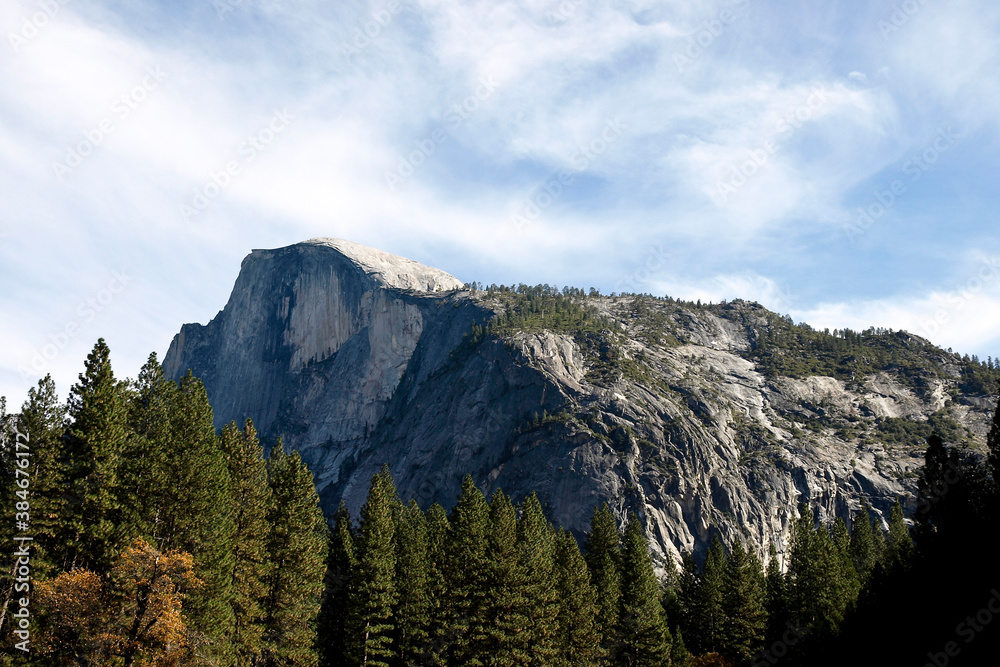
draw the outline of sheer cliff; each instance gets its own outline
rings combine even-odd
[[[816,332],[745,301],[705,305],[639,296],[609,297],[544,287],[476,289],[437,269],[343,240],[317,239],[275,250],[255,250],[245,259],[228,304],[208,325],[185,324],[163,360],[166,375],[176,378],[190,370],[205,381],[218,426],[251,417],[261,432],[299,450],[313,469],[325,507],[332,510],[343,498],[356,513],[375,471],[388,462],[402,497],[451,505],[467,472],[488,492],[500,487],[516,499],[537,490],[552,522],[583,532],[596,503],[608,501],[620,517],[637,510],[659,552],[703,551],[716,531],[728,541],[738,536],[759,550],[773,539],[782,545],[798,504],[808,502],[823,518],[848,517],[865,499],[883,516],[898,496],[911,507],[926,434],[937,429],[955,446],[981,448],[996,399],[985,392],[991,371],[902,331]]]

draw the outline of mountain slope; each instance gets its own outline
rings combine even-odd
[[[500,487],[517,500],[536,489],[553,523],[584,531],[595,503],[607,500],[621,519],[631,508],[639,512],[658,551],[704,550],[717,530],[727,541],[739,536],[760,551],[772,539],[782,543],[799,502],[809,502],[823,517],[848,516],[866,498],[884,517],[897,496],[912,499],[925,436],[934,428],[957,446],[982,447],[995,399],[984,392],[995,385],[996,371],[943,351],[904,332],[818,333],[745,301],[704,306],[642,296],[606,297],[543,287],[468,289],[444,272],[349,242],[322,239],[275,250],[256,250],[245,260],[229,303],[209,325],[185,324],[163,361],[167,376],[178,377],[189,369],[204,379],[219,425],[251,416],[263,434],[283,437],[312,466],[325,507],[332,511],[343,497],[356,513],[375,471],[388,462],[403,497],[450,506],[467,471],[488,492]]]

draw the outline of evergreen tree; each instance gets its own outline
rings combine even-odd
[[[800,516],[793,525],[791,550],[788,572],[790,611],[792,620],[797,626],[822,632],[835,632],[841,619],[839,597],[841,586],[839,579],[840,568],[829,532],[821,526],[815,528],[812,513],[804,504],[800,509]]]
[[[357,563],[354,531],[351,518],[345,502],[342,500],[333,518],[333,526],[329,536],[328,562],[326,575],[324,581],[324,596],[318,621],[318,647],[320,655],[320,664],[324,667],[339,667],[347,662],[346,643],[346,630],[349,620],[349,595],[350,585]]]
[[[397,652],[393,644],[395,628],[394,610],[399,601],[396,586],[396,540],[394,516],[398,503],[395,486],[388,474],[381,472],[373,477],[366,502],[362,507],[356,545],[356,565],[352,574],[349,591],[349,612],[346,645],[349,664],[385,667],[391,663]]]
[[[526,623],[513,639],[526,659],[522,664],[540,666],[549,664],[556,652],[558,602],[556,598],[555,575],[555,532],[545,517],[536,493],[532,493],[525,499],[517,525],[517,543],[520,567],[524,580],[521,590],[525,605],[521,613]]]
[[[701,585],[701,571],[691,552],[682,552],[681,557],[681,565],[678,577],[678,596],[681,610],[680,619],[680,627],[689,638],[693,649],[696,653],[700,652],[700,627],[696,619],[699,613],[699,593]]]
[[[850,553],[859,579],[859,583],[861,588],[867,585],[869,578],[879,559],[879,555],[876,550],[876,543],[870,516],[870,508],[867,501],[863,501],[861,510],[854,517],[850,540]]]
[[[669,664],[671,640],[662,607],[659,602],[659,587],[654,571],[647,540],[637,516],[633,512],[627,522],[622,542],[622,560],[621,575],[622,589],[618,631],[622,639],[614,661],[623,667],[660,667]]]
[[[489,570],[488,609],[485,616],[488,620],[485,630],[489,638],[485,653],[488,662],[499,665],[525,664],[529,657],[522,652],[520,642],[515,638],[519,631],[528,624],[528,601],[526,595],[526,574],[519,557],[516,511],[509,499],[502,491],[496,490],[490,501],[489,530],[486,555]]]
[[[905,568],[910,562],[914,549],[909,530],[905,523],[902,507],[898,499],[890,511],[889,528],[885,559],[887,569]]]
[[[726,554],[717,534],[706,556],[691,605],[691,619],[689,629],[689,637],[693,636],[691,642],[695,647],[696,653],[717,652],[721,649],[722,631],[724,616],[722,602],[723,582],[726,569]]]
[[[738,663],[749,663],[763,646],[767,624],[765,581],[760,561],[755,554],[747,552],[738,539],[732,546],[722,584],[722,597],[723,621],[720,634],[723,652]]]
[[[232,556],[230,578],[234,622],[232,638],[233,652],[237,665],[250,664],[262,652],[265,612],[263,604],[267,591],[267,583],[271,575],[267,550],[270,528],[267,522],[271,499],[266,466],[258,436],[252,422],[248,418],[241,433],[233,421],[224,428],[219,439],[221,451],[225,459],[229,475],[229,503],[233,510]]]
[[[838,619],[842,620],[847,612],[855,606],[860,590],[860,578],[854,564],[850,546],[850,538],[846,524],[842,518],[838,517],[835,522],[832,537],[836,561],[840,567],[835,572],[838,585],[836,614]]]
[[[187,597],[186,603],[193,626],[207,636],[211,642],[207,652],[224,665],[234,661],[232,641],[235,625],[233,591],[234,556],[233,549],[234,522],[229,469],[214,429],[212,409],[202,382],[189,373],[180,381],[169,405],[170,438],[166,455],[160,458],[167,464],[153,473],[163,481],[153,482],[154,487],[171,490],[162,497],[157,511],[160,518],[158,539],[160,552],[177,549],[193,554],[195,575],[203,583]]]
[[[561,531],[556,543],[556,569],[557,597],[559,604],[557,646],[558,653],[552,664],[567,667],[576,666],[585,667],[599,665],[603,655],[600,645],[601,636],[597,621],[598,607],[596,590],[591,583],[590,576],[576,540],[569,531]]]
[[[396,545],[396,587],[398,599],[395,611],[395,632],[394,641],[400,665],[415,665],[428,642],[432,604],[429,587],[430,567],[426,518],[415,501],[411,500],[409,506],[398,508],[395,527]]]
[[[126,447],[129,432],[125,388],[114,376],[110,361],[110,352],[104,340],[100,338],[86,360],[84,371],[70,391],[68,412],[71,423],[66,435],[66,474],[65,478],[67,502],[63,504],[62,543],[66,545],[62,566],[67,571],[80,566],[104,573],[124,546],[127,527],[122,523],[123,512],[116,493],[121,456]]]
[[[270,489],[270,502],[268,510],[268,522],[271,528],[267,551],[271,565],[265,607],[263,664],[269,666],[289,666],[314,667],[318,662],[315,641],[315,623],[320,607],[327,556],[327,528],[319,503],[312,474],[301,460],[297,451],[286,455],[280,438],[273,448],[268,463],[268,482]],[[391,536],[391,515],[389,521]]]
[[[171,422],[177,398],[177,385],[165,379],[161,367],[154,352],[141,369],[130,396],[129,413],[130,437],[119,473],[118,493],[130,525],[160,550],[164,547],[165,522],[172,522],[173,508],[177,506],[183,490],[177,487],[178,481],[174,475],[175,456],[174,435]]]
[[[33,574],[39,578],[53,578],[59,574],[63,559],[60,531],[64,489],[66,484],[63,451],[66,408],[58,401],[55,384],[47,374],[34,388],[29,389],[27,398],[20,412],[18,430],[29,438],[30,466],[26,471],[30,496],[30,534],[34,538],[31,559]],[[9,500],[4,500],[10,508],[22,497],[12,494]],[[18,484],[13,491],[22,490]],[[14,483],[14,475],[8,475]]]
[[[487,614],[491,603],[488,596],[490,568],[487,556],[489,528],[489,507],[482,493],[475,484],[470,474],[463,481],[461,494],[452,511],[449,523],[451,528],[446,575],[450,588],[448,597],[449,627],[445,636],[446,662],[474,667],[485,664],[489,639]]]
[[[598,608],[598,628],[601,634],[601,645],[606,653],[613,654],[618,644],[617,632],[621,590],[621,537],[614,516],[606,503],[594,510],[585,543],[585,559],[592,582],[597,592]]]
[[[450,527],[446,512],[440,504],[434,503],[427,512],[428,560],[428,593],[431,606],[429,612],[428,638],[426,646],[421,651],[418,664],[439,667],[445,666],[445,655],[454,638],[450,634],[452,630],[451,620],[454,616],[455,610],[450,606],[449,587],[447,575],[450,541]]]
[[[765,579],[766,604],[768,623],[765,635],[765,645],[769,646],[780,640],[786,629],[790,619],[786,581],[785,577],[781,570],[776,549],[773,543],[769,546],[769,558],[766,570]]]
[[[671,644],[669,667],[685,667],[692,658],[685,645],[681,629],[678,627],[673,635],[673,640]]]

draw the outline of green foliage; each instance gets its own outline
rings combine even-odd
[[[874,532],[876,529],[881,536],[881,528],[873,529],[870,514],[870,506],[864,500],[861,510],[853,517],[853,527],[850,538],[850,553],[861,587],[866,586],[872,573],[882,557]]]
[[[47,374],[35,387],[30,389],[18,419],[18,431],[28,437],[31,466],[27,468],[30,492],[30,525],[33,538],[32,568],[36,577],[47,578],[57,576],[61,569],[60,529],[63,506],[63,490],[66,484],[64,463],[62,455],[62,438],[65,427],[66,408],[59,402],[54,382]],[[12,509],[19,498],[12,493],[20,487],[15,487],[4,498],[5,506]],[[13,483],[14,475],[3,475]],[[14,517],[10,517],[8,526],[13,526]],[[12,469],[5,466],[4,471]]]
[[[954,443],[963,443],[971,441],[972,435],[970,431],[956,422],[951,416],[947,409],[942,409],[930,415],[925,423],[903,418],[882,418],[876,424],[876,432],[881,441],[888,444],[895,444],[914,445],[926,441],[928,437],[936,433],[946,441]]]
[[[70,421],[65,444],[66,467],[65,471],[66,501],[62,507],[62,543],[65,547],[62,570],[85,567],[101,572],[107,571],[115,557],[123,548],[131,527],[122,521],[124,513],[118,487],[118,475],[122,454],[126,449],[129,433],[125,386],[115,378],[110,361],[110,351],[103,339],[99,339],[87,359],[84,371],[70,391],[68,410]]]
[[[489,597],[491,567],[488,558],[488,543],[490,527],[490,509],[482,493],[468,474],[462,483],[462,490],[457,503],[453,508],[449,522],[451,528],[445,577],[450,582],[446,614],[449,624],[447,635],[450,644],[447,648],[448,659],[456,664],[475,666],[483,664],[489,644],[489,611],[491,604]]]
[[[530,286],[523,284],[516,286],[490,285],[480,296],[499,313],[484,327],[474,328],[470,336],[471,342],[478,342],[478,338],[487,335],[504,336],[520,332],[537,332],[547,330],[574,335],[600,331],[609,327],[610,323],[592,306],[588,304],[582,290],[571,288],[561,291],[555,287],[547,285]]]
[[[525,499],[517,525],[517,544],[519,565],[524,577],[524,583],[521,590],[525,603],[522,612],[523,624],[513,639],[517,644],[514,654],[521,656],[526,665],[548,665],[556,653],[557,618],[558,608],[555,575],[555,533],[545,517],[536,493],[532,493]]]
[[[766,593],[764,575],[761,563],[755,554],[747,552],[740,541],[735,541],[727,560],[726,569],[722,584],[722,602],[723,620],[721,630],[721,644],[724,648],[724,653],[739,663],[749,663],[763,646],[767,624]]]
[[[412,499],[407,507],[399,506],[397,511],[395,535],[397,551],[396,558],[397,605],[394,612],[395,622],[394,644],[399,662],[404,665],[416,664],[428,641],[431,611],[434,605],[429,580],[431,575],[426,516]]]
[[[394,484],[386,471],[373,477],[366,503],[362,508],[357,540],[356,565],[353,570],[349,586],[349,609],[346,644],[349,663],[386,667],[391,664],[396,652],[392,644],[395,631],[394,611],[398,604],[396,530],[395,518],[398,502]]]
[[[223,429],[219,439],[220,449],[224,457],[229,474],[228,505],[233,508],[233,522],[231,571],[227,573],[231,582],[233,625],[231,641],[236,664],[249,664],[263,649],[264,622],[266,615],[263,605],[272,568],[267,551],[269,534],[268,513],[271,501],[267,470],[257,432],[249,418],[241,432],[233,421]]]
[[[301,460],[297,451],[286,455],[280,438],[272,449],[267,468],[271,497],[267,519],[271,528],[267,551],[273,567],[268,578],[263,659],[265,665],[291,665],[313,667],[319,663],[315,644],[315,623],[319,612],[327,554],[327,528],[319,503],[312,474]]]
[[[622,588],[618,630],[620,642],[613,655],[614,663],[623,667],[660,667],[669,662],[671,638],[667,626],[664,611],[659,601],[659,585],[654,573],[648,542],[637,516],[633,512],[626,525],[622,543],[622,559],[621,576]]]
[[[615,518],[607,504],[595,508],[585,543],[585,558],[592,582],[597,592],[598,608],[598,628],[602,638],[602,645],[606,651],[610,651],[618,642],[617,633],[621,591],[621,538]]]
[[[604,654],[601,648],[601,635],[598,625],[598,606],[596,589],[592,584],[585,560],[581,554],[575,537],[567,531],[561,531],[556,541],[555,565],[558,606],[556,648],[557,652],[552,664],[559,667],[592,667],[600,664]]]
[[[357,564],[354,531],[350,514],[345,503],[342,500],[333,518],[333,526],[329,536],[328,561],[326,574],[324,580],[324,595],[317,623],[318,647],[321,667],[338,667],[346,662],[346,631],[349,620],[350,601],[349,597],[350,583]]]

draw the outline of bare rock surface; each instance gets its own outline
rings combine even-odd
[[[597,375],[598,361],[577,336],[543,328],[469,342],[470,329],[492,317],[496,307],[449,274],[378,250],[338,239],[318,239],[276,250],[255,250],[245,259],[228,304],[208,325],[185,324],[163,360],[166,374],[175,379],[190,370],[205,381],[218,426],[250,417],[267,438],[282,437],[312,467],[325,509],[332,511],[343,498],[356,516],[373,475],[387,462],[403,498],[451,507],[468,472],[488,494],[500,487],[517,501],[536,490],[552,522],[583,534],[596,504],[607,501],[622,521],[630,510],[640,513],[658,554],[703,553],[715,535],[742,540],[762,554],[773,540],[783,549],[799,503],[809,503],[824,521],[853,515],[865,499],[884,518],[898,496],[911,512],[924,443],[883,438],[885,420],[921,422],[942,414],[968,428],[966,446],[982,446],[996,397],[960,396],[955,378],[934,376],[918,386],[889,371],[847,380],[827,376],[769,377],[747,356],[766,320],[766,311],[755,304],[738,304],[743,325],[705,309],[672,306],[664,311],[679,340],[655,345],[643,337],[643,325],[628,315],[628,299],[609,297],[587,299],[618,329],[606,335],[620,350],[628,373]]]

